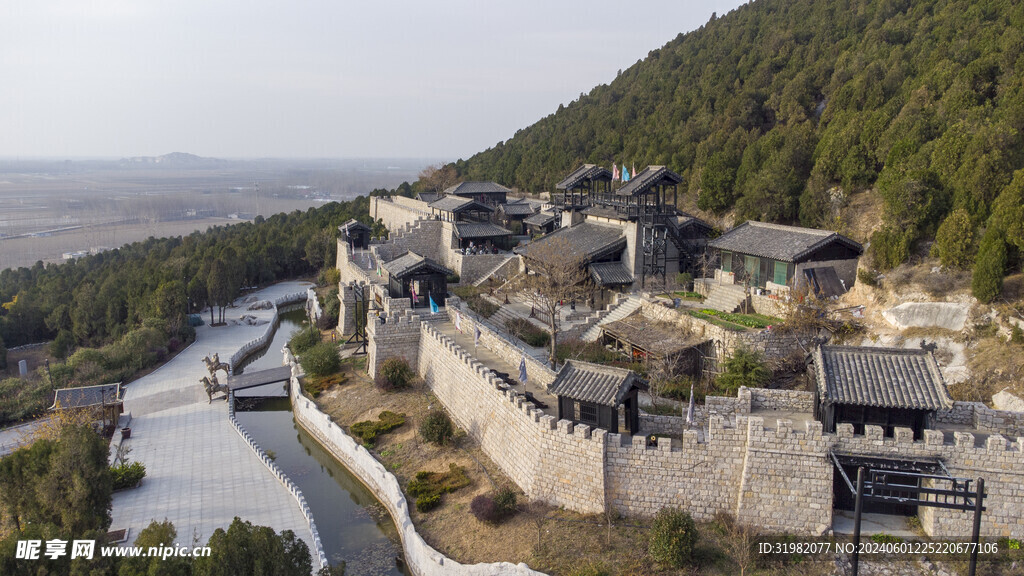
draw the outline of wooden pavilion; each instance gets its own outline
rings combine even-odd
[[[639,426],[638,392],[647,385],[631,370],[573,360],[567,360],[549,387],[549,391],[558,398],[558,418],[607,430],[612,433],[619,433],[620,414],[624,423],[624,430],[631,434],[638,433]]]
[[[407,252],[402,256],[386,263],[382,267],[387,273],[387,285],[391,298],[410,298],[413,308],[429,307],[430,298],[439,306],[444,306],[447,293],[447,277],[452,274],[450,270],[428,258],[424,257],[413,252]]]

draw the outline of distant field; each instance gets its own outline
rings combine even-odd
[[[60,262],[64,253],[114,248],[147,238],[185,235],[214,226],[236,224],[261,214],[265,216],[318,206],[327,201],[349,199],[378,187],[393,188],[405,180],[414,180],[419,168],[411,166],[403,169],[362,165],[337,168],[320,163],[275,161],[263,163],[254,161],[242,168],[187,170],[154,169],[134,170],[109,169],[109,162],[97,168],[78,163],[13,166],[0,164],[0,269],[33,265],[36,261]]]

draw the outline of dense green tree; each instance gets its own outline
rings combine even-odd
[[[963,268],[968,267],[972,253],[973,237],[973,229],[968,212],[961,208],[952,212],[939,228],[936,235],[935,250],[943,266],[957,268]]]
[[[723,363],[723,372],[715,378],[715,389],[724,396],[734,396],[741,386],[752,387],[762,387],[771,379],[771,370],[767,367],[763,354],[744,348],[739,348]]]
[[[991,226],[986,231],[981,240],[972,279],[972,293],[979,301],[988,303],[1001,293],[1007,258],[1007,251],[1003,233],[997,227]]]
[[[312,570],[311,556],[305,543],[288,529],[278,535],[269,527],[253,525],[236,517],[227,530],[217,529],[208,541],[212,556],[197,558],[193,564],[193,573],[197,576],[308,576]]]
[[[129,557],[122,560],[118,572],[118,576],[189,576],[192,572],[192,559],[172,556],[165,559],[160,557]],[[173,546],[177,537],[177,531],[172,523],[166,520],[160,522],[154,521],[140,532],[134,543],[135,547],[141,547],[147,550],[151,547]]]

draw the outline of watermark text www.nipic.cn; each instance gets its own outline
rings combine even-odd
[[[34,560],[45,558],[53,560],[67,556],[73,559],[78,558],[91,559],[95,556],[96,546],[95,540],[75,540],[71,541],[56,539],[52,540],[18,540],[15,559]],[[160,558],[164,560],[174,557],[193,557],[210,556],[211,552],[209,546],[197,547],[168,546],[163,545],[151,547],[127,546],[129,547],[109,546],[100,547],[100,557],[139,557]]]

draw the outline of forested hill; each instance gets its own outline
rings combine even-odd
[[[994,201],[1024,162],[1024,3],[1012,0],[913,2],[909,0],[756,0],[672,41],[618,75],[610,85],[602,85],[493,148],[456,163],[460,178],[493,180],[529,191],[547,191],[580,162],[635,165],[664,164],[683,174],[701,209],[721,213],[735,208],[738,218],[828,225],[836,207],[850,192],[875,187],[886,202],[887,247],[898,262],[910,241],[931,235],[955,208],[964,208],[976,233],[988,220]]]

